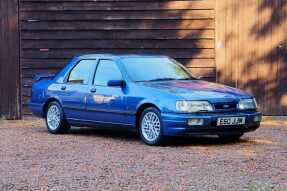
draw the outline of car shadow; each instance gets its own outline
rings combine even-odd
[[[139,142],[139,144],[145,144],[141,141],[140,137],[137,132],[117,129],[95,128],[84,127],[78,128],[79,127],[74,127],[69,131],[69,135],[98,137],[107,138],[111,138],[116,140],[120,140],[130,142]],[[225,145],[229,145],[233,144],[246,143],[250,141],[244,137],[238,140],[226,140],[220,139],[216,136],[184,136],[182,137],[168,137],[165,142],[163,146],[163,147],[184,146],[199,146],[218,145],[216,146]]]
[[[190,135],[192,136],[176,137],[171,137],[167,140],[165,145],[168,146],[220,146],[236,144],[244,143],[248,142],[248,140],[244,138],[242,138],[238,140],[227,140],[221,139],[216,136],[200,136]]]
[[[140,141],[140,138],[136,132],[132,131],[117,129],[104,128],[100,127],[95,128],[87,127],[72,127],[68,134],[72,135],[81,136],[92,136],[97,137],[110,138],[123,140],[128,141]]]

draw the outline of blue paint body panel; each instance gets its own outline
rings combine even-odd
[[[237,131],[244,132],[252,131],[259,127],[260,122],[253,122],[254,117],[262,115],[257,111],[241,111],[237,109],[231,110],[227,110],[221,109],[206,113],[181,113],[176,110],[176,101],[181,100],[196,100],[207,101],[214,105],[224,103],[238,103],[241,98],[254,98],[251,94],[245,92],[238,89],[214,83],[207,82],[202,80],[177,80],[165,81],[135,82],[130,79],[126,71],[122,62],[122,58],[131,57],[163,57],[165,56],[121,55],[95,54],[77,57],[72,60],[54,77],[45,76],[44,78],[38,77],[32,88],[32,95],[30,103],[30,110],[37,116],[44,117],[45,113],[45,106],[52,100],[58,101],[61,105],[68,121],[71,125],[91,126],[95,125],[124,125],[136,130],[137,122],[137,113],[139,109],[147,104],[152,105],[159,109],[162,115],[162,120],[164,127],[164,135],[179,135],[192,133],[209,134],[224,132],[233,132]],[[92,78],[87,85],[66,83],[69,73],[78,62],[87,59],[92,59],[96,62],[100,59],[109,59],[115,61],[121,72],[126,85],[123,87],[96,86],[92,85]],[[239,127],[216,127],[216,118],[228,116],[233,117],[246,117],[246,125]],[[204,124],[199,127],[192,127],[188,126],[187,121],[191,118],[199,118],[204,119]],[[96,88],[97,92],[91,92],[91,88]],[[102,100],[98,102],[99,95]],[[65,86],[64,90],[61,88]]]

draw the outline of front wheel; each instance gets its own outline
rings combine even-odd
[[[58,102],[54,101],[50,103],[49,104],[46,110],[46,116],[45,114],[46,124],[47,128],[50,133],[54,134],[58,134],[67,132],[70,128],[70,126],[67,122],[65,118],[63,110],[61,106]]]
[[[155,108],[151,107],[146,109],[145,109],[141,115],[139,123],[139,130],[141,138],[146,144],[151,145],[159,145],[163,143],[164,136],[163,135],[163,126],[160,112]]]

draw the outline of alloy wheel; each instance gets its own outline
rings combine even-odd
[[[51,106],[50,106],[47,112],[47,123],[49,127],[51,130],[55,130],[59,127],[61,119],[61,116],[59,108],[58,109],[57,105],[53,105]]]
[[[151,142],[156,141],[154,140],[158,139],[160,132],[160,120],[156,113],[152,112],[147,112],[143,117],[141,125],[142,133],[143,137],[147,140]]]

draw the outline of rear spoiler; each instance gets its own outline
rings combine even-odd
[[[34,76],[34,80],[37,81],[39,81],[43,79],[51,79],[55,77],[55,74],[38,74]]]

